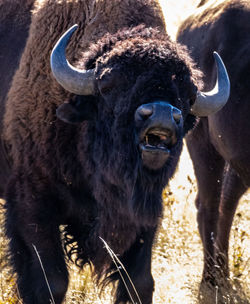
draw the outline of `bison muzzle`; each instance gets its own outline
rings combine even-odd
[[[170,154],[170,151],[175,145],[182,134],[183,122],[181,111],[165,101],[157,101],[150,103],[141,105],[135,112],[135,124],[138,131],[139,145],[142,155],[143,164],[150,169],[160,169],[164,165]]]

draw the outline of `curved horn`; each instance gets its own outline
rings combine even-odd
[[[57,81],[63,88],[72,93],[79,95],[93,95],[94,91],[94,69],[90,70],[81,70],[74,67],[68,62],[66,58],[65,51],[67,44],[71,36],[78,26],[75,24],[63,34],[54,47],[52,51],[50,60],[51,68],[53,74]]]
[[[207,92],[197,92],[197,96],[195,102],[191,108],[191,113],[196,116],[201,116],[199,117],[206,116],[216,113],[218,111],[226,104],[230,94],[230,81],[228,76],[227,71],[221,58],[217,52],[213,52],[216,64],[217,70],[217,81],[215,87],[211,91]]]

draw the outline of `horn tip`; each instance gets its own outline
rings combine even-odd
[[[222,62],[222,59],[218,52],[217,51],[213,51],[213,55],[216,61],[217,58],[217,60],[221,60]]]
[[[70,27],[69,31],[74,30],[76,30],[78,26],[78,24],[75,24],[71,27]]]

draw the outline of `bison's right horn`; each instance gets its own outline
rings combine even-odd
[[[63,34],[54,47],[51,54],[51,60],[50,58],[51,68],[52,72],[57,81],[63,88],[72,93],[79,95],[93,95],[95,90],[94,89],[95,84],[94,77],[94,69],[88,70],[81,70],[74,67],[68,62],[66,58],[65,51],[68,41],[73,33],[76,29],[78,25],[74,25],[68,30]]]
[[[209,92],[197,92],[196,100],[191,109],[191,114],[202,117],[203,116],[207,116],[215,113],[218,111],[226,104],[230,94],[230,81],[228,76],[227,71],[221,58],[218,53],[214,52],[215,62],[216,60],[217,74],[217,81],[215,87]]]

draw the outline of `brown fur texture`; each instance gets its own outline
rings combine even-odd
[[[26,40],[28,35],[28,31],[31,20],[31,9],[32,9],[34,0],[30,1],[22,0],[24,1],[0,1],[0,64],[1,66],[0,83],[1,98],[4,100],[9,89],[11,80],[13,75],[17,68],[21,53],[25,45]],[[1,108],[0,114],[1,116],[3,112]],[[1,101],[1,106],[3,103]]]
[[[8,158],[6,154],[6,148],[2,138],[2,125],[5,108],[5,100],[14,74],[18,67],[22,51],[23,51],[28,34],[29,27],[31,20],[31,9],[32,9],[34,0],[28,1],[24,0],[16,1],[4,1],[0,1],[0,64],[1,68],[0,79],[0,131],[0,161],[1,165],[0,176],[0,195],[2,195],[4,186],[6,182],[6,178],[9,174],[9,169]]]

